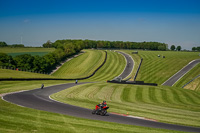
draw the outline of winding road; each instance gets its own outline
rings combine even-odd
[[[92,110],[71,105],[63,103],[57,102],[50,98],[51,93],[52,94],[60,91],[74,86],[78,84],[71,83],[67,83],[69,84],[63,84],[54,86],[46,87],[43,89],[37,89],[11,94],[6,95],[2,98],[7,101],[18,105],[35,109],[47,111],[52,112],[79,117],[89,119],[104,121],[113,122],[124,124],[134,125],[141,126],[149,127],[166,129],[182,131],[193,132],[200,132],[200,128],[195,127],[191,127],[179,125],[170,124],[158,122],[150,120],[141,119],[127,116],[123,116],[109,113],[107,116],[91,115]],[[127,76],[130,71],[125,69],[125,71],[120,75],[125,75],[122,77],[127,77]],[[80,83],[77,85],[85,84],[87,83]],[[129,60],[128,59],[127,62],[127,66],[129,62]],[[123,74],[123,73],[127,73],[127,74]],[[128,58],[131,59],[133,58]]]
[[[199,63],[200,63],[200,59],[196,59],[198,60],[194,60],[192,61],[188,64],[175,74],[162,84],[163,85],[168,86],[172,86],[181,78],[194,67]]]
[[[119,76],[120,78],[121,76],[123,80],[124,79],[130,75],[132,71],[134,66],[134,62],[131,56],[123,52],[117,51],[117,52],[121,54],[125,57],[127,65],[126,66],[124,70]]]

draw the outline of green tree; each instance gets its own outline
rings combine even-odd
[[[181,50],[181,46],[177,46],[177,51],[180,51]]]
[[[52,43],[49,39],[47,42],[43,44],[43,47],[46,48],[51,48],[52,47]]]
[[[5,53],[0,53],[0,66],[5,66],[14,67],[14,64],[12,56],[10,56]]]
[[[17,47],[26,47],[22,44],[13,44],[11,45],[7,45],[10,47],[16,48]]]
[[[159,45],[161,46],[158,46],[158,50],[163,51],[167,50],[165,49],[167,48],[163,45]]]
[[[32,70],[33,66],[34,57],[29,54],[22,54],[24,55],[19,55],[14,58],[15,64],[16,62],[16,67],[25,69],[30,70]]]
[[[192,47],[192,51],[196,51],[196,47]]]
[[[33,71],[42,72],[44,71],[44,68],[43,70],[41,66],[43,62],[42,61],[42,57],[38,56],[40,55],[35,55],[37,56],[34,56],[33,65],[32,71],[33,69]]]
[[[199,51],[200,51],[200,47],[196,47],[196,50]]]
[[[170,48],[173,52],[176,48],[175,45],[171,45],[171,48]]]
[[[0,42],[0,47],[4,47],[9,46],[5,43],[7,42]]]

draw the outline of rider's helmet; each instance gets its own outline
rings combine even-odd
[[[103,104],[106,104],[106,101],[103,101]]]

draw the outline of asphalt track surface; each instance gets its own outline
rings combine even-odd
[[[172,86],[181,78],[194,67],[199,63],[200,63],[200,59],[196,59],[198,60],[195,60],[191,62],[184,67],[174,75],[165,82],[161,85],[169,86]]]
[[[57,113],[73,116],[83,118],[97,120],[111,122],[119,123],[124,124],[141,126],[166,129],[190,132],[200,132],[200,128],[195,127],[191,127],[179,125],[170,124],[164,123],[148,120],[136,118],[125,116],[108,113],[108,115],[106,116],[94,115],[91,113],[93,109],[88,109],[75,106],[55,101],[50,98],[50,95],[60,91],[77,85],[85,84],[87,83],[81,83],[77,84],[73,83],[66,83],[68,84],[63,84],[54,86],[46,87],[42,89],[35,89],[33,90],[16,93],[10,94],[4,96],[3,99],[9,102],[16,104],[20,106],[27,107],[40,110]]]
[[[127,65],[126,66],[124,70],[118,77],[122,77],[122,79],[126,78],[127,77],[131,74],[132,71],[134,66],[134,62],[131,56],[125,53],[118,51],[117,52],[121,54],[125,57]]]

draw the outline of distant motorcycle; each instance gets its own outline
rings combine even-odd
[[[105,105],[103,106],[102,106],[98,109],[94,109],[92,112],[92,114],[97,114],[98,115],[105,116],[107,113],[107,109],[110,108],[106,105]]]

